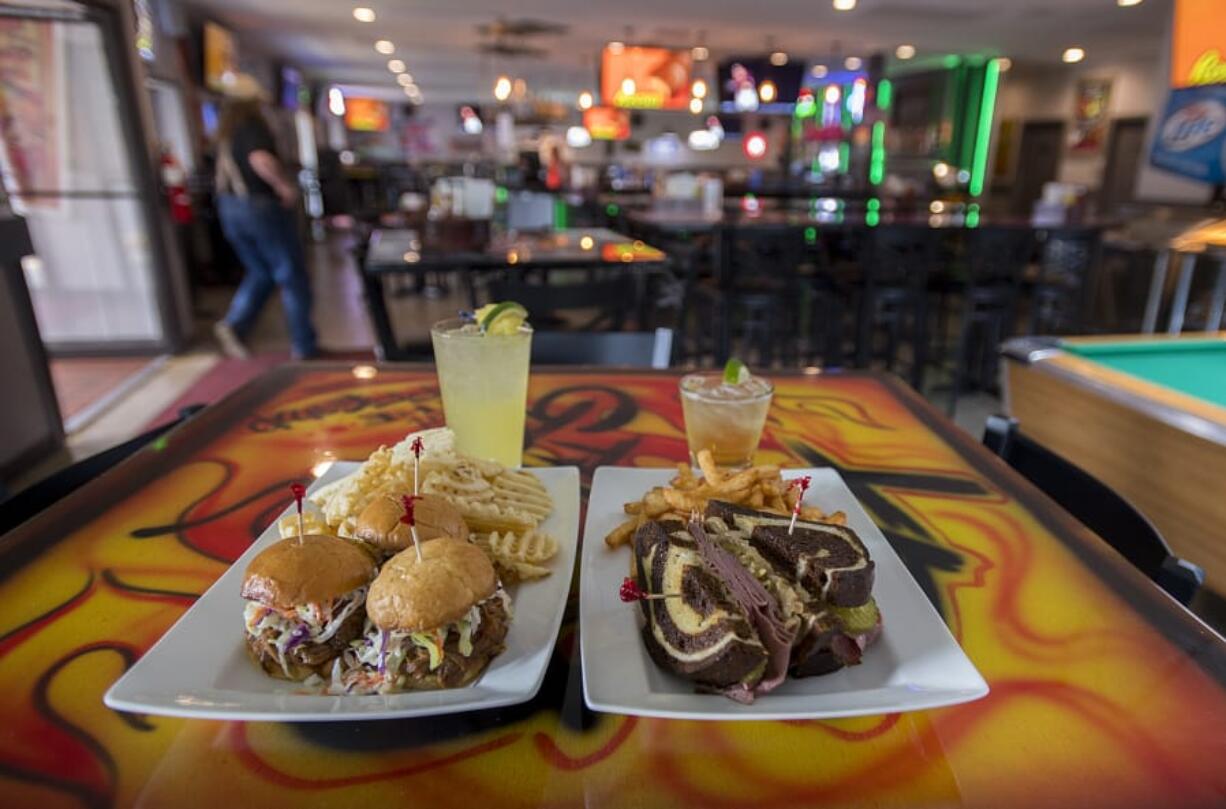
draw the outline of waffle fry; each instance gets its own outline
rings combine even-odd
[[[520,509],[533,515],[539,523],[547,518],[553,509],[553,501],[544,486],[537,477],[527,472],[508,470],[493,478],[492,485],[495,495],[495,501],[507,505],[513,504]]]
[[[648,491],[641,500],[626,503],[623,510],[632,517],[614,528],[604,539],[608,548],[616,548],[629,543],[640,525],[645,521],[671,515],[685,521],[693,510],[704,511],[709,500],[716,499],[784,515],[790,514],[800,496],[799,491],[783,478],[779,466],[763,465],[736,472],[718,469],[708,449],[698,452],[696,460],[703,475],[697,477],[687,463],[677,464],[677,474],[666,487],[656,487]],[[804,505],[799,515],[804,520],[846,524],[846,515],[841,512],[827,514],[817,507]]]
[[[558,552],[558,541],[548,534],[534,529],[520,534],[508,533],[493,533],[488,536],[487,541],[493,553],[500,558],[524,563],[541,564],[550,561]]]
[[[543,564],[554,558],[558,550],[558,542],[552,537],[534,529],[519,534],[508,532],[496,532],[478,537],[475,542],[487,555],[495,565],[504,584],[542,578],[551,574],[551,569]]]

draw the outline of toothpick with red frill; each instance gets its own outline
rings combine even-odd
[[[290,485],[291,492],[296,502],[298,533],[298,539],[300,544],[302,544],[304,533],[303,501],[306,491],[305,487],[300,483],[295,482]]]
[[[650,594],[640,588],[636,582],[630,577],[625,577],[619,589],[619,597],[621,601],[628,603],[641,600],[658,600],[662,599],[680,597],[681,593],[659,594]]]
[[[804,495],[811,483],[811,476],[805,476],[791,480],[788,486],[798,488],[799,492],[793,510],[791,520],[789,525],[788,534],[792,535],[798,518],[800,514]]]
[[[409,526],[414,547],[418,561],[422,561],[422,555],[418,536],[415,525],[415,518],[414,514],[415,506],[415,501],[418,499],[416,495],[408,496],[402,496],[402,502],[405,512],[400,521]]]
[[[411,447],[414,457],[414,497],[418,496],[419,492],[419,475],[420,457],[424,449],[423,439],[418,434],[411,443]]]

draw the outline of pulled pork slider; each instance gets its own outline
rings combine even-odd
[[[401,522],[405,514],[403,498],[391,493],[383,493],[373,499],[369,505],[359,515],[353,535],[385,554],[393,554],[412,547],[412,539],[409,526]],[[416,497],[414,503],[414,517],[419,540],[425,542],[442,537],[451,537],[466,541],[469,537],[469,530],[460,512],[449,502],[438,496],[427,495]]]
[[[330,664],[361,634],[365,617],[364,605],[367,589],[377,569],[369,554],[354,543],[327,535],[307,535],[277,542],[259,553],[248,566],[240,594],[247,602],[244,613],[246,647],[254,660],[271,676],[300,681],[316,674],[327,674]]]
[[[371,586],[366,608],[368,617],[363,639],[353,642],[342,659],[333,664],[331,689],[335,693],[365,693],[462,687],[476,680],[503,647],[510,619],[510,600],[500,584],[492,564],[478,547],[462,539],[443,538],[421,544],[421,561],[411,547],[388,560]]]

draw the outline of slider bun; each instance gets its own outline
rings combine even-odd
[[[403,550],[412,546],[412,539],[409,527],[399,521],[404,515],[404,508],[400,497],[390,493],[384,493],[374,498],[358,517],[354,532],[354,536],[380,549],[391,552]],[[424,542],[442,537],[450,537],[467,540],[470,532],[459,510],[441,497],[426,495],[418,498],[415,503],[414,514],[419,541]]]
[[[421,544],[422,562],[412,548],[402,551],[385,563],[370,589],[366,603],[367,615],[380,630],[409,632],[434,629],[459,619],[475,604],[492,595],[498,586],[495,570],[483,551],[469,542],[453,538],[444,538]]]
[[[241,591],[242,597],[277,609],[288,610],[304,604],[329,602],[369,582],[375,573],[375,564],[369,555],[356,544],[332,536],[309,535],[282,540],[261,551],[248,565]]]

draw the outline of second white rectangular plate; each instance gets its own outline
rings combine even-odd
[[[876,564],[873,594],[881,610],[884,628],[881,639],[864,653],[863,663],[828,675],[789,680],[747,706],[718,695],[696,693],[693,684],[658,667],[651,661],[640,635],[640,609],[620,601],[617,590],[629,570],[630,548],[608,550],[602,538],[625,519],[623,503],[640,499],[652,486],[667,485],[676,470],[600,467],[595,474],[588,506],[581,563],[580,602],[582,672],[586,702],[592,710],[666,718],[713,720],[749,720],[827,718],[912,711],[966,702],[986,696],[989,688],[884,536],[863,510],[835,469],[786,469],[785,477],[813,476],[806,502],[829,512],[843,510]]]
[[[298,721],[348,721],[436,715],[512,705],[533,699],[540,687],[555,643],[570,588],[578,537],[579,509],[579,475],[576,467],[526,469],[542,481],[554,500],[554,510],[541,529],[556,538],[560,546],[549,577],[511,587],[513,617],[506,639],[506,648],[473,685],[464,688],[379,695],[324,695],[303,693],[301,686],[267,676],[247,657],[243,639],[243,599],[238,595],[247,565],[256,554],[280,538],[275,520],[177,623],[105,694],[104,703],[115,710],[210,719]],[[340,461],[310,487],[315,490],[354,471],[360,464]]]

